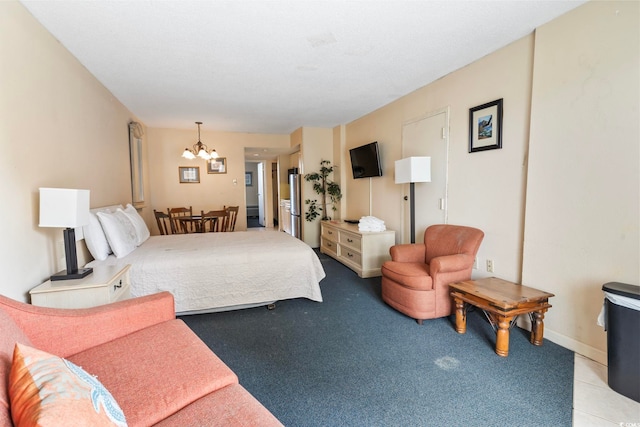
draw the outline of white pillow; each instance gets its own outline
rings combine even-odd
[[[112,251],[99,220],[95,213],[91,212],[90,215],[90,220],[89,224],[82,227],[86,245],[93,258],[97,260],[105,260]]]
[[[150,237],[150,232],[145,222],[134,207],[130,204],[127,204],[126,208],[122,211],[126,214],[133,224],[136,231],[137,239],[137,247]]]
[[[117,258],[121,258],[132,252],[136,247],[137,237],[135,227],[127,215],[120,208],[113,213],[103,212],[98,212],[97,214],[110,246]]]

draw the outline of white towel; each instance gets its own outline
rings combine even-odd
[[[359,221],[359,231],[376,232],[386,231],[386,227],[384,221],[372,216],[363,216]]]

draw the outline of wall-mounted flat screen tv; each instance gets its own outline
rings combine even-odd
[[[379,149],[377,141],[355,148],[350,149],[350,154],[353,176],[354,179],[382,176],[382,170],[379,153]]]

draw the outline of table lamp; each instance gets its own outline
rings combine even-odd
[[[39,226],[65,228],[64,235],[66,269],[50,277],[52,281],[83,278],[92,272],[92,268],[77,269],[77,258],[75,232],[75,228],[88,224],[90,219],[89,205],[90,195],[90,190],[55,188],[40,188],[40,207]]]
[[[415,243],[415,183],[431,181],[431,157],[408,157],[395,162],[395,183],[398,184],[410,183],[410,207],[411,243]]]

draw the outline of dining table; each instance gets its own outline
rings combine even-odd
[[[181,228],[183,233],[203,233],[207,231],[205,225],[206,221],[212,221],[210,229],[211,231],[218,230],[217,225],[220,217],[212,216],[208,216],[203,219],[202,215],[188,215],[176,218],[180,223]],[[225,230],[219,230],[222,231],[227,231]],[[224,222],[221,224],[225,224]]]
[[[195,232],[200,233],[204,232],[202,217],[201,215],[188,215],[186,216],[182,216],[177,218],[180,223],[183,232],[188,233]]]

